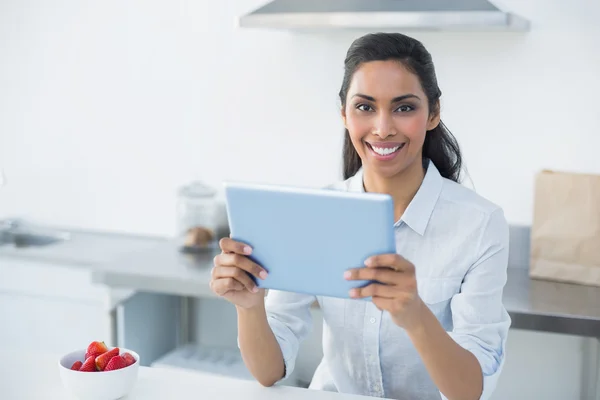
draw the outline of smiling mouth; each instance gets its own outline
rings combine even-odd
[[[389,157],[397,153],[404,147],[406,143],[399,143],[391,145],[387,143],[385,146],[373,144],[365,142],[368,148],[374,153],[379,156],[384,157]]]

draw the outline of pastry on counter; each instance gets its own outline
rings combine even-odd
[[[215,235],[213,231],[204,227],[194,227],[187,230],[184,240],[184,249],[190,249],[194,250],[205,249],[211,248],[213,244],[215,239]]]

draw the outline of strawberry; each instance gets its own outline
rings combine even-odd
[[[130,353],[126,352],[120,356],[125,360],[127,366],[134,364],[136,361],[135,359]]]
[[[107,365],[110,360],[115,356],[119,356],[119,349],[120,348],[116,347],[100,355],[95,358],[96,367],[98,371],[103,371]]]
[[[97,371],[95,362],[95,358],[93,356],[89,356],[85,361],[80,368],[79,371],[84,372],[95,372]]]
[[[77,361],[75,362],[74,362],[70,369],[73,370],[79,371],[83,364],[81,361]]]
[[[106,366],[104,370],[105,372],[108,371],[115,370],[123,368],[127,366],[125,359],[121,356],[117,355],[117,356],[112,357]]]
[[[85,356],[86,361],[88,357],[93,356],[95,358],[104,353],[108,351],[108,348],[104,342],[96,341],[94,341],[88,345]]]

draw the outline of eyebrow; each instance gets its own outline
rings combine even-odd
[[[410,98],[414,98],[418,100],[421,100],[417,95],[413,94],[408,94],[400,96],[399,96],[392,99],[391,103],[394,103],[402,101]],[[352,97],[360,97],[369,101],[375,102],[376,101],[374,97],[359,93],[352,95]]]

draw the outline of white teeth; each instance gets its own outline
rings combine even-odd
[[[393,153],[397,151],[401,146],[397,146],[392,148],[380,148],[373,146],[372,147],[372,148],[377,154],[382,155],[388,155]]]

